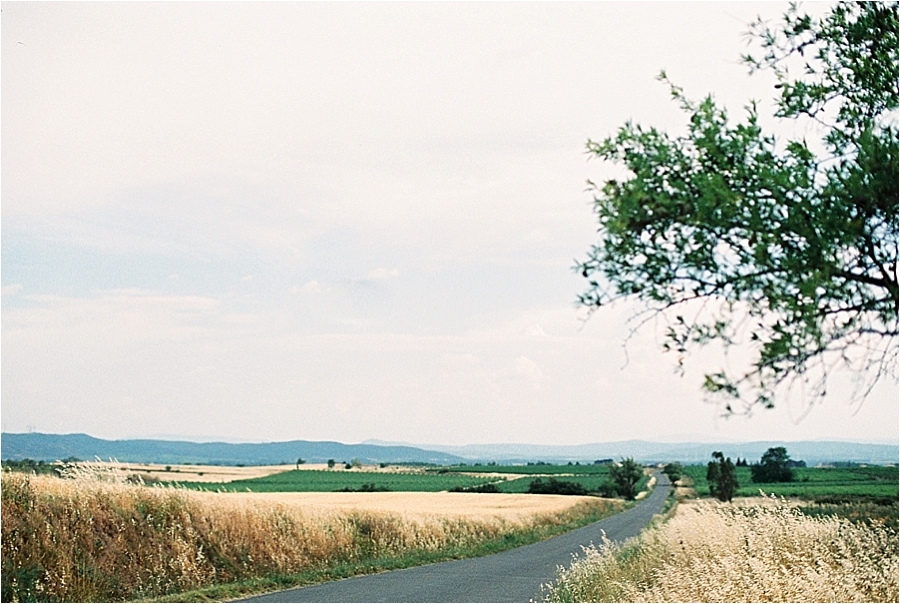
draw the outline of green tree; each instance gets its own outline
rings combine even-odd
[[[335,467],[335,463],[336,463],[334,459],[328,459],[327,462],[327,466],[329,469],[333,469]]]
[[[775,29],[758,20],[750,34],[759,41],[763,55],[742,57],[752,71],[767,70],[776,76],[778,93],[774,115],[787,128],[802,131],[804,138],[767,134],[760,125],[756,102],[749,103],[743,121],[734,124],[710,96],[696,103],[661,74],[687,118],[687,133],[676,136],[628,122],[613,136],[586,145],[590,154],[626,167],[628,177],[593,185],[600,240],[576,268],[590,283],[578,301],[593,310],[624,298],[642,300],[645,309],[634,317],[640,323],[660,315],[667,326],[663,349],[677,351],[679,368],[690,350],[712,343],[750,345],[753,356],[749,366],[734,372],[723,369],[705,375],[704,390],[722,399],[727,413],[750,410],[755,404],[769,407],[799,379],[811,403],[825,396],[828,376],[840,365],[853,371],[861,387],[854,395],[863,398],[884,375],[897,380],[898,291],[897,270],[898,242],[898,2],[837,3],[821,18],[809,17],[793,5]],[[810,145],[805,138],[812,133],[820,139]]]
[[[762,456],[760,462],[751,466],[751,478],[753,482],[760,483],[789,482],[793,480],[794,476],[793,471],[790,465],[790,458],[785,447],[774,447],[768,449]]]
[[[680,478],[683,472],[683,467],[680,463],[672,462],[665,465],[662,471],[669,479],[673,483],[677,482]]]
[[[710,494],[715,497],[724,502],[729,502],[733,499],[734,493],[739,486],[735,467],[730,458],[725,458],[721,452],[717,451],[712,453],[713,461],[708,462],[707,471],[707,480],[709,484]]]
[[[631,458],[623,459],[621,463],[611,465],[609,470],[610,478],[615,485],[618,493],[622,496],[629,500],[633,500],[636,495],[636,486],[643,475],[643,468]]]

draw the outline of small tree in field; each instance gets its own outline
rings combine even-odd
[[[635,490],[637,484],[643,475],[643,468],[631,458],[621,460],[623,461],[618,465],[612,465],[610,468],[610,478],[616,486],[618,493],[629,500],[633,500],[636,495]]]
[[[751,477],[754,483],[789,482],[793,480],[793,471],[790,466],[790,457],[787,452],[785,447],[774,447],[768,449],[763,455],[759,463],[751,465]]]
[[[707,479],[709,483],[710,493],[713,496],[724,502],[730,502],[733,498],[735,490],[739,487],[737,479],[735,466],[729,458],[725,458],[721,452],[717,451],[712,454],[714,461],[709,462],[707,468]]]
[[[662,471],[669,479],[673,484],[679,480],[683,472],[683,466],[676,462],[672,462],[665,465]]]

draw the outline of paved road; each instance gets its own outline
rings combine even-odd
[[[664,475],[658,474],[658,484],[649,497],[633,508],[593,524],[544,541],[485,557],[453,561],[353,578],[307,587],[271,593],[243,600],[247,602],[527,602],[540,596],[540,585],[554,581],[557,567],[570,565],[573,554],[580,554],[582,546],[601,543],[603,530],[611,541],[623,541],[638,534],[651,518],[661,510],[669,489],[669,481]]]

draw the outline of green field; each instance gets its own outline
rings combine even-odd
[[[494,483],[501,493],[526,493],[532,481],[539,477],[553,476],[559,481],[576,483],[590,492],[597,492],[601,484],[609,479],[608,468],[603,466],[560,466],[546,465],[524,466],[492,466],[485,465],[447,468],[431,468],[424,472],[406,473],[331,470],[292,470],[260,478],[241,480],[225,483],[178,483],[186,488],[216,491],[243,492],[330,492],[346,490],[357,491],[363,490],[436,492]],[[489,473],[500,474],[529,474],[525,477],[473,476],[468,473]],[[646,477],[638,485],[642,488],[646,483]]]
[[[371,472],[332,470],[292,470],[260,478],[241,480],[225,483],[178,483],[187,488],[216,491],[289,492],[332,492],[346,489],[360,490],[372,485],[379,490],[402,491],[435,492],[445,491],[455,487],[469,487],[496,481],[496,479],[480,478],[458,474]]]
[[[596,492],[604,479],[596,476],[586,476],[578,475],[576,476],[560,476],[556,479],[562,482],[571,482],[583,486],[588,492]],[[512,480],[497,484],[500,491],[504,493],[524,493],[528,492],[529,484],[537,478],[531,476]]]
[[[795,468],[795,481],[787,483],[755,483],[751,481],[750,467],[736,467],[739,486],[734,496],[758,496],[761,490],[769,495],[815,500],[821,498],[898,497],[898,467],[869,466],[867,467],[835,468]],[[700,496],[709,496],[709,490],[705,466],[686,466],[683,472],[693,479],[695,488]]]
[[[477,464],[473,465],[450,466],[433,469],[429,471],[440,473],[463,473],[467,472],[486,473],[499,473],[541,475],[563,475],[567,474],[588,475],[608,475],[608,465],[574,465],[537,464],[531,465],[503,465]]]

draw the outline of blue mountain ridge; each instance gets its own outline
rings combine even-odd
[[[28,458],[36,460],[51,461],[74,457],[82,460],[113,459],[123,462],[144,463],[233,465],[265,465],[295,463],[299,457],[310,463],[322,463],[328,460],[347,461],[358,459],[365,463],[392,463],[405,462],[450,465],[467,460],[454,455],[407,446],[382,446],[367,444],[350,445],[337,442],[301,440],[265,443],[196,442],[148,439],[106,440],[79,434],[1,433],[0,438],[0,456],[3,460]]]
[[[450,446],[428,444],[412,445],[454,455],[472,460],[523,463],[537,460],[556,463],[579,462],[583,463],[595,460],[630,458],[642,463],[650,463],[676,461],[685,464],[704,464],[710,460],[712,451],[722,451],[724,455],[733,459],[742,458],[752,462],[758,460],[769,447],[785,446],[792,459],[805,461],[810,465],[844,462],[880,464],[897,464],[900,457],[900,447],[896,444],[868,443],[840,441],[798,441],[706,442],[666,443],[638,440],[573,445],[489,444]],[[370,440],[368,444],[401,444]]]
[[[494,444],[456,446],[418,445],[370,440],[357,445],[330,441],[292,441],[261,443],[197,442],[147,439],[106,440],[80,434],[1,433],[0,438],[0,458],[53,461],[73,457],[86,460],[97,458],[137,463],[192,463],[222,465],[264,465],[296,462],[299,457],[310,463],[321,463],[331,459],[346,461],[357,459],[365,463],[420,463],[442,465],[477,462],[520,463],[539,461],[558,463],[576,462],[589,463],[595,460],[630,458],[642,463],[677,461],[686,464],[707,463],[713,451],[721,451],[728,457],[756,461],[769,447],[784,446],[793,459],[805,461],[809,465],[843,462],[879,464],[897,464],[900,453],[899,445],[837,441],[773,441],[710,443],[665,443],[637,440],[571,445]]]

